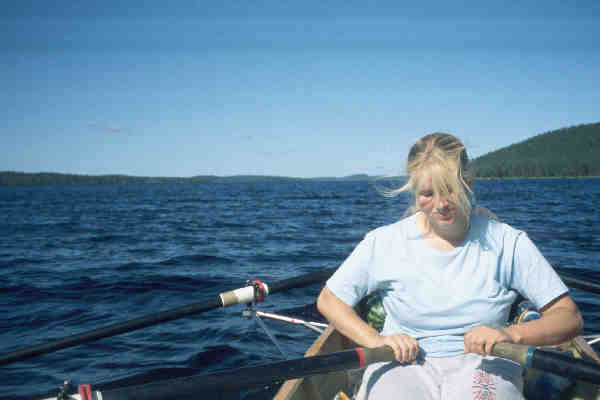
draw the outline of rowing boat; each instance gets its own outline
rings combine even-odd
[[[362,374],[363,369],[354,369],[345,371],[285,381],[273,400],[324,400],[343,399],[342,392],[350,397],[358,387]],[[345,337],[330,325],[315,341],[304,355],[307,357],[355,348],[356,344]],[[561,395],[560,400],[600,400],[600,394],[598,394],[598,385],[586,382],[577,381]],[[591,358],[600,363],[600,361],[595,353],[581,336],[561,347],[561,349],[571,351],[575,357]],[[526,375],[526,382],[525,387],[533,382],[536,376],[540,376],[541,372],[529,370]],[[535,396],[529,395],[528,400]]]
[[[333,399],[338,392],[352,393],[351,388],[355,378],[356,370],[344,371],[285,381],[274,398],[274,400],[318,400]],[[356,347],[351,341],[342,335],[330,325],[313,343],[305,354],[305,358],[321,354],[331,353]]]
[[[169,398],[193,398],[199,393],[216,393],[224,388],[230,391],[240,391],[253,387],[258,387],[285,381],[274,399],[345,399],[343,392],[352,395],[361,381],[364,367],[374,362],[385,362],[393,360],[393,353],[389,347],[374,349],[361,348],[330,326],[323,332],[321,328],[327,325],[320,322],[307,321],[255,310],[251,307],[267,295],[293,287],[300,287],[324,280],[331,274],[332,270],[323,270],[298,277],[291,278],[268,285],[259,281],[250,281],[246,287],[222,293],[215,299],[149,315],[21,349],[0,356],[0,365],[8,364],[55,351],[182,317],[237,304],[247,304],[243,316],[248,313],[258,320],[262,317],[293,323],[321,332],[304,357],[266,364],[216,372],[209,374],[187,376],[162,380],[131,386],[114,385],[115,382],[102,385],[83,384],[78,386],[79,394],[72,395],[74,387],[67,380],[57,397],[39,396],[48,400],[70,399],[85,400],[163,400]],[[493,348],[493,354],[530,367],[526,377],[527,382],[544,383],[544,378],[550,373],[561,375],[563,384],[567,376],[575,381],[556,399],[581,400],[600,400],[597,394],[600,381],[600,359],[582,337],[578,337],[557,348],[561,351],[550,351],[533,347],[499,343]],[[386,316],[376,296],[368,296],[357,307],[357,311],[366,321],[379,330]],[[587,282],[573,281],[571,286],[600,294],[600,285]],[[516,312],[517,320],[510,320],[518,324],[532,309]],[[531,392],[526,392],[527,400],[548,399],[551,397],[531,396]],[[600,340],[600,336],[591,336],[593,342]]]
[[[393,353],[389,347],[374,349],[356,348],[354,343],[343,336],[330,325],[312,345],[304,358],[204,375],[179,378],[142,385],[118,388],[110,390],[91,390],[90,385],[79,385],[79,394],[66,398],[81,400],[133,400],[137,399],[154,400],[161,400],[169,398],[194,398],[199,393],[214,393],[221,388],[239,389],[288,379],[275,396],[276,400],[312,399],[316,400],[335,399],[343,400],[348,399],[344,393],[352,394],[360,383],[364,366],[374,362],[384,362],[393,360]],[[570,356],[561,355],[569,370],[566,375],[575,376],[581,379],[570,387],[559,397],[548,397],[548,388],[562,394],[562,388],[552,384],[548,387],[533,386],[544,396],[527,396],[528,400],[544,399],[593,400],[600,400],[596,394],[600,380],[600,372],[596,364],[590,361],[574,360],[574,356],[592,358],[596,363],[600,361],[582,337],[569,342],[564,349],[571,352]],[[533,362],[524,361],[520,357],[513,357],[516,353],[513,344],[497,344],[494,349],[495,355],[505,357],[524,365],[538,366],[535,356],[537,349],[533,351]],[[546,382],[539,379],[547,376],[546,373],[529,369],[527,379],[533,382]],[[49,398],[45,400],[57,400],[65,398],[61,396]],[[502,351],[497,352],[496,347],[506,345]],[[530,349],[524,351],[518,350],[521,354],[530,354]],[[564,370],[552,367],[550,371]],[[557,383],[565,384],[563,379]]]
[[[356,392],[360,384],[364,368],[361,368],[285,381],[274,398],[276,400],[317,400],[346,399]],[[525,370],[525,377],[524,392],[528,400],[549,399],[548,392],[557,392],[553,398],[564,400],[600,400],[600,385],[582,381],[572,381],[529,368]],[[358,345],[344,336],[330,325],[315,341],[304,355],[309,357],[351,349]],[[600,359],[583,337],[579,336],[566,343],[551,348],[552,351],[571,355],[574,357],[600,363]],[[358,306],[359,314],[368,321],[374,310],[372,305],[365,309],[364,303]],[[522,316],[516,318],[515,323],[523,321]],[[378,318],[378,322],[382,322],[381,317],[374,316]],[[523,315],[530,311],[525,310]],[[542,396],[539,392],[545,392]]]

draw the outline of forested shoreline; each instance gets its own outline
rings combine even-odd
[[[273,182],[290,181],[338,181],[342,180],[347,181],[353,181],[375,179],[365,174],[358,174],[340,178],[334,177],[308,178],[299,178],[279,176],[245,175],[228,176],[224,177],[216,176],[198,176],[186,178],[184,177],[141,177],[122,175],[85,175],[54,173],[28,173],[12,171],[0,171],[0,186],[28,185],[75,184],[154,184],[169,183],[173,184],[186,183],[222,183],[220,184],[237,183]]]
[[[593,123],[564,128],[540,134],[524,141],[503,148],[474,159],[470,165],[473,174],[479,178],[536,178],[585,177],[600,176],[600,123]],[[339,178],[327,177],[310,179],[279,176],[241,175],[224,177],[205,175],[186,178],[180,177],[142,177],[122,175],[82,175],[44,172],[36,173],[29,173],[13,171],[0,171],[0,185],[96,184],[139,184],[162,183],[240,183],[314,180],[366,180],[378,178],[362,174]]]
[[[287,180],[288,178],[280,177],[258,176],[235,176],[229,177],[207,176],[197,176],[188,178],[180,177],[142,177],[122,175],[85,175],[54,173],[29,173],[10,171],[0,171],[0,185],[34,185],[57,184],[146,184],[169,183],[226,183],[245,182],[268,181]]]

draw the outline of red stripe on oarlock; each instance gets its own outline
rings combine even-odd
[[[265,289],[263,283],[259,280],[254,280],[253,279],[252,284],[256,287],[257,297],[255,300],[256,302],[260,302],[264,301],[265,293]]]
[[[358,354],[360,366],[361,368],[365,366],[365,359],[363,351],[361,348],[355,348],[356,353]]]
[[[81,400],[92,400],[91,389],[90,385],[88,384],[78,385],[78,392],[81,398]]]

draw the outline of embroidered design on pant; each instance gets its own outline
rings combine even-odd
[[[473,400],[496,400],[496,387],[493,376],[485,371],[480,369],[475,371],[473,378],[473,383],[472,387],[473,391]]]

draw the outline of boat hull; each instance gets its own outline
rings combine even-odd
[[[323,375],[317,375],[304,378],[285,381],[273,399],[278,400],[333,400],[340,390],[350,397],[361,380],[362,370],[350,370]],[[330,325],[323,334],[319,336],[306,352],[305,357],[345,350],[356,347],[354,343],[342,335]],[[563,400],[600,400],[600,395],[598,394],[599,386],[585,382],[577,382],[559,398]],[[569,351],[576,357],[582,357],[592,360],[599,361],[598,357],[581,336],[572,341],[560,346],[563,351]],[[525,379],[533,379],[541,372],[533,370],[529,370]]]
[[[353,371],[343,371],[322,375],[318,375],[285,381],[273,400],[308,400],[331,399],[340,391],[350,393],[354,382]],[[352,342],[342,335],[330,325],[316,340],[304,355],[307,357],[322,354],[337,352],[355,347]]]

